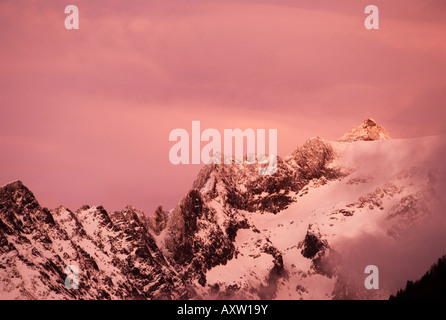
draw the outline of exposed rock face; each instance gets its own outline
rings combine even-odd
[[[308,181],[312,179],[318,179],[324,176],[328,179],[333,179],[339,177],[340,173],[336,169],[330,168],[327,166],[335,157],[335,152],[333,148],[330,144],[319,138],[312,138],[305,143],[304,145],[293,152],[293,158],[291,163],[297,165],[296,169],[301,174],[299,175]]]
[[[315,257],[317,253],[318,253],[328,246],[326,241],[321,239],[321,236],[319,232],[316,232],[310,228],[312,227],[310,226],[305,237],[305,238],[301,244],[303,248],[302,247],[301,254],[306,258],[307,258],[311,259]]]
[[[149,224],[150,228],[154,231],[156,235],[159,235],[165,228],[167,223],[168,217],[168,213],[163,210],[162,206],[159,206],[156,210],[154,214],[149,219]]]
[[[365,141],[369,141],[387,139],[391,139],[391,138],[387,131],[383,127],[379,126],[375,120],[371,119],[366,119],[362,124],[354,127],[348,132],[341,137],[338,141],[341,142]]]
[[[200,193],[196,189],[192,189],[182,200],[179,205],[175,208],[169,221],[166,232],[165,245],[170,254],[169,257],[180,273],[185,281],[191,282],[198,279],[200,285],[204,286],[206,282],[205,272],[216,265],[224,264],[233,257],[234,251],[234,246],[232,242],[237,229],[238,221],[230,216],[224,216],[225,219],[221,225],[218,222],[217,212],[207,207],[203,201]],[[230,232],[230,228],[235,228]]]

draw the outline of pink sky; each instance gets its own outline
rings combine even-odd
[[[170,209],[188,191],[201,165],[173,166],[169,161],[168,152],[173,143],[168,141],[169,131],[178,127],[190,130],[191,120],[200,120],[202,128],[278,128],[278,148],[280,156],[289,154],[309,137],[318,136],[334,140],[367,117],[373,117],[396,138],[432,135],[444,132],[446,115],[446,26],[445,22],[446,2],[442,0],[414,1],[310,1],[246,0],[228,1],[206,0],[114,1],[0,1],[0,185],[19,178],[33,191],[42,205],[51,208],[61,204],[75,210],[83,204],[102,205],[108,210],[119,210],[129,203],[151,214],[159,203]],[[364,28],[364,7],[373,3],[380,8],[380,30],[369,31]],[[78,5],[80,13],[80,29],[68,31],[64,27],[64,7],[70,4]]]

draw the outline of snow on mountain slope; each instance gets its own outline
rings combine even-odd
[[[128,206],[123,212],[116,212],[110,215],[101,207],[93,207],[85,206],[74,213],[63,207],[51,211],[41,207],[33,195],[21,182],[17,181],[0,188],[0,299],[164,299],[186,297],[187,293],[184,285],[168,265],[147,229],[144,216],[134,208]],[[79,271],[79,289],[70,289],[65,286],[66,273],[65,268],[69,265],[75,265]]]
[[[330,247],[339,252],[343,250],[342,245],[346,238],[355,238],[364,233],[372,233],[392,241],[403,231],[428,214],[430,201],[433,196],[430,180],[436,169],[441,170],[443,166],[440,161],[428,167],[420,150],[436,145],[440,142],[438,138],[428,138],[409,141],[398,141],[394,140],[374,142],[355,142],[350,144],[332,143],[339,156],[331,165],[347,168],[353,172],[344,179],[331,181],[323,185],[311,182],[306,193],[295,203],[278,215],[249,215],[249,222],[267,233],[271,241],[283,255],[285,270],[290,270],[288,279],[282,282],[277,298],[295,298],[297,284],[303,298],[331,298],[333,294],[331,286],[327,286],[327,281],[321,281],[319,276],[311,281],[317,271],[317,263],[313,262],[313,268],[308,268],[308,260],[301,255],[299,243],[304,240],[308,228],[316,228]],[[380,290],[381,297],[387,297],[390,291]],[[391,290],[396,288],[386,288]]]
[[[380,140],[387,139],[391,139],[391,138],[387,131],[382,127],[377,124],[375,120],[371,119],[366,119],[362,124],[354,127],[348,132],[342,136],[339,140],[341,142],[366,141]]]

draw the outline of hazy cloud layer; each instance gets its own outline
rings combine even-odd
[[[180,126],[189,130],[192,120],[200,120],[205,128],[278,128],[279,154],[288,154],[309,137],[318,135],[333,140],[367,117],[373,117],[395,137],[409,137],[436,134],[444,131],[446,89],[446,44],[444,40],[446,29],[442,15],[445,8],[444,1],[375,1],[381,12],[380,31],[368,31],[363,27],[365,1],[250,1],[109,1],[102,3],[87,1],[73,1],[80,9],[80,30],[70,31],[64,29],[64,4],[51,1],[4,1],[0,3],[0,152],[0,185],[19,178],[32,188],[44,205],[52,207],[61,203],[75,209],[85,202],[104,204],[107,209],[117,210],[129,202],[146,211],[154,210],[158,202],[172,207],[191,185],[199,166],[172,167],[168,159],[169,131]]]

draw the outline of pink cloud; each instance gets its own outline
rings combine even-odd
[[[168,160],[168,132],[177,127],[189,128],[192,120],[201,120],[203,126],[215,128],[277,128],[279,132],[279,153],[284,156],[309,137],[318,135],[333,140],[367,117],[374,117],[396,137],[403,137],[436,134],[444,130],[446,51],[444,36],[446,29],[441,16],[443,2],[431,0],[420,3],[376,1],[381,13],[381,30],[370,32],[363,27],[365,1],[274,1],[168,1],[134,1],[131,5],[123,1],[109,1],[106,5],[87,1],[74,1],[81,13],[80,30],[68,31],[63,28],[65,3],[18,1],[0,3],[0,39],[3,49],[0,53],[0,144],[1,160],[0,183],[20,178],[36,192],[43,204],[51,207],[61,203],[75,209],[85,201],[118,210],[129,202],[149,213],[160,202],[171,208],[188,189],[200,166],[173,167]]]

